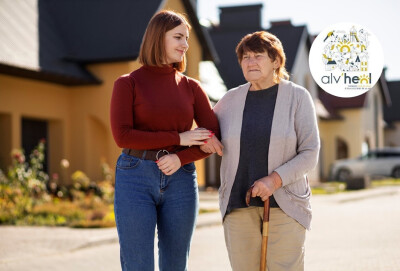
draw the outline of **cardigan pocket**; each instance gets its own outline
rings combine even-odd
[[[294,197],[301,200],[308,200],[311,196],[311,191],[310,187],[305,179],[301,179],[303,180],[299,180],[293,183],[283,187],[283,188],[288,195],[292,197]]]

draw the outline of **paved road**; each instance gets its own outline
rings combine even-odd
[[[357,192],[361,197],[348,201],[345,193],[337,197],[315,197],[313,208],[314,212],[313,229],[308,233],[306,244],[306,270],[315,271],[345,270],[352,271],[370,271],[374,270],[391,271],[400,270],[400,196],[399,188],[387,188],[385,193],[363,197],[363,192]]]
[[[306,250],[306,271],[359,271],[383,271],[400,270],[400,187],[386,187],[386,188],[324,196],[313,196],[313,203],[314,217],[312,225],[313,229],[307,233]],[[115,229],[91,230],[86,231],[60,228],[30,228],[0,227],[0,270],[14,271],[25,270],[50,270],[55,271],[78,270],[105,270],[110,271],[119,270],[119,248],[115,240]],[[222,226],[216,222],[204,225],[196,230],[194,237],[189,265],[189,271],[209,271],[216,270],[221,271],[230,270],[223,238]],[[43,248],[33,245],[23,237],[27,231],[31,231],[32,238],[37,240]],[[95,238],[101,234],[105,236],[113,236],[109,241],[96,243]],[[47,239],[39,238],[41,231],[47,231]],[[58,245],[51,245],[51,236],[58,241]],[[69,242],[63,242],[67,234],[72,236]],[[89,239],[94,242],[82,242]],[[218,221],[217,216],[213,217]]]

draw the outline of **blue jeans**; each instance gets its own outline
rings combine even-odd
[[[141,159],[122,153],[117,161],[116,170],[115,199],[114,208],[120,246],[120,256],[122,271],[154,271],[154,241],[156,224],[158,232],[159,266],[160,271],[174,271],[187,270],[187,263],[192,235],[194,230],[198,209],[198,189],[194,163],[186,164],[173,174],[169,176],[163,174],[154,161]]]

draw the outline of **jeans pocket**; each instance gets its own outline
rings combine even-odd
[[[135,168],[141,163],[141,159],[138,158],[133,156],[127,155],[123,153],[123,154],[120,155],[116,164],[116,167],[120,169],[131,169]]]
[[[188,173],[192,173],[196,170],[194,162],[187,164],[182,166],[183,171],[187,172]]]

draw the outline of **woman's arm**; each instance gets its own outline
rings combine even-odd
[[[112,131],[114,139],[117,145],[122,148],[127,148],[141,150],[162,148],[168,146],[180,144],[180,139],[178,131],[157,131],[155,132],[143,131],[135,129],[133,121],[133,105],[135,96],[134,93],[134,85],[128,76],[118,78],[115,82],[111,100],[110,117]]]

